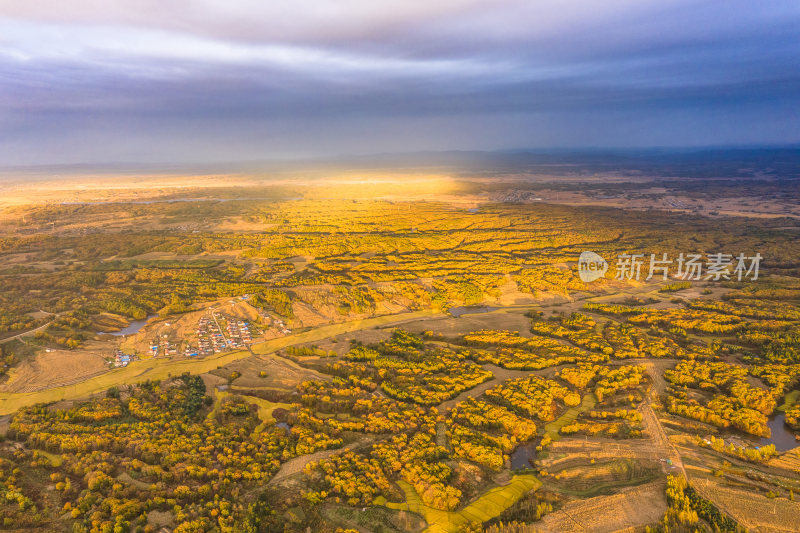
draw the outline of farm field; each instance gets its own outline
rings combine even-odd
[[[797,530],[797,524],[800,519],[800,509],[790,501],[779,499],[771,499],[759,494],[753,495],[744,490],[725,486],[719,483],[712,482],[708,484],[698,483],[698,492],[711,501],[715,502],[718,506],[747,528],[754,531],[791,532]]]
[[[664,493],[664,482],[654,482],[633,488],[625,489],[614,495],[593,497],[568,503],[561,509],[544,517],[539,525],[539,529],[544,532],[574,532],[591,530],[600,533],[609,533],[631,528],[646,526],[658,522],[667,510],[667,503]],[[613,508],[613,513],[606,512]]]

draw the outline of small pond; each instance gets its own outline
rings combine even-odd
[[[532,464],[531,462],[536,456],[539,439],[521,444],[510,454],[510,467],[512,471],[532,468]]]

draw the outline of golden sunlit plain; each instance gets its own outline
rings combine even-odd
[[[790,0],[621,0],[267,1],[1,0],[0,5],[0,531],[45,533],[798,533],[800,529],[800,108],[800,3]]]
[[[234,528],[355,528],[442,532],[534,527],[561,531],[576,521],[610,531],[624,527],[699,524],[726,529],[790,523],[796,519],[798,378],[794,332],[799,325],[795,197],[785,196],[746,216],[735,210],[751,195],[772,196],[775,188],[743,189],[712,179],[698,195],[695,181],[568,175],[560,179],[516,171],[487,176],[462,170],[443,172],[357,171],[297,176],[152,175],[68,178],[6,183],[0,222],[3,380],[0,384],[0,426],[11,444],[2,460],[6,494],[17,506],[5,515],[8,524],[47,524],[51,513],[67,513],[74,528],[91,523],[137,528]],[[644,257],[714,251],[760,253],[769,263],[756,280],[752,268],[739,281],[731,263],[727,279],[704,275],[687,282],[683,263],[671,262],[659,276],[638,277],[616,258],[636,252]],[[585,281],[579,258],[589,250],[609,264],[597,281]],[[732,503],[756,493],[782,511],[766,519],[752,508]],[[43,501],[36,480],[44,475],[56,486]],[[605,505],[620,512],[596,514]]]

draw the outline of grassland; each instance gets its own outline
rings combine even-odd
[[[56,467],[60,467],[63,463],[63,459],[60,455],[49,452],[42,450],[35,450],[36,453],[41,456],[46,458],[49,462],[51,466]]]
[[[240,395],[248,403],[258,406],[258,417],[263,423],[254,429],[254,434],[258,434],[269,425],[275,422],[275,418],[271,415],[276,408],[288,409],[292,409],[292,404],[277,402],[271,402],[260,398],[244,395]],[[218,411],[221,402],[226,398],[231,396],[231,393],[219,390],[215,392],[215,404],[210,414],[209,412],[209,418],[213,417]]]
[[[568,408],[564,413],[555,420],[545,425],[545,434],[549,436],[552,440],[557,440],[560,436],[560,430],[565,426],[574,423],[578,416],[583,412],[585,412],[595,407],[597,400],[593,394],[588,393],[583,396],[580,406]]]
[[[513,477],[507,485],[492,488],[462,509],[456,512],[448,512],[426,506],[422,501],[412,486],[402,480],[398,482],[406,497],[406,501],[402,503],[386,502],[384,498],[375,502],[397,510],[407,510],[422,515],[428,524],[425,533],[457,533],[463,526],[482,523],[496,517],[527,493],[534,490],[541,486],[541,482],[533,475],[520,475]]]

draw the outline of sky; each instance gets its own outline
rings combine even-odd
[[[124,162],[222,162],[437,150],[489,150],[547,148],[760,145],[800,143],[800,5],[796,0],[422,0],[0,0],[0,166]]]

